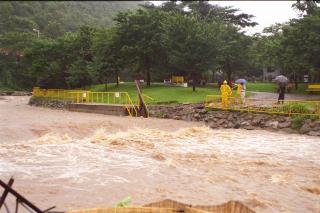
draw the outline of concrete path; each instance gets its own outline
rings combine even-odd
[[[312,94],[290,94],[286,93],[285,95],[285,99],[288,100],[319,100],[320,102],[320,95]],[[252,93],[252,97],[251,95],[250,98],[261,99],[272,99],[277,100],[278,98],[278,93],[262,92],[257,92],[249,91]]]

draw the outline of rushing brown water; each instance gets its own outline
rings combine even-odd
[[[43,209],[56,204],[58,210],[110,206],[125,197],[131,196],[135,205],[168,198],[192,204],[218,204],[231,200],[239,200],[258,212],[320,212],[320,139],[316,137],[270,132],[227,129],[223,130],[213,130],[196,123],[188,123],[180,121],[151,119],[135,119],[51,110],[27,106],[25,97],[0,100],[1,131],[0,154],[0,177],[7,181],[12,174],[16,180],[14,187]]]

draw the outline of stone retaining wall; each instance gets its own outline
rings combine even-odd
[[[148,106],[150,116],[153,117],[175,119],[179,120],[194,121],[199,121],[203,122],[207,125],[212,128],[241,128],[249,130],[258,129],[281,130],[292,133],[297,133],[306,134],[314,136],[320,136],[320,120],[304,119],[298,127],[291,117],[279,115],[276,115],[253,113],[230,111],[216,111],[208,110],[204,109],[202,104],[186,104],[184,105],[160,105]]]
[[[31,105],[45,107],[56,109],[67,109],[67,107],[71,102],[72,101],[64,100],[58,100],[46,98],[40,97],[36,97],[32,96],[30,99],[28,104]]]
[[[31,92],[23,91],[2,91],[4,92],[0,92],[0,96],[31,96],[32,94]]]
[[[304,119],[298,127],[295,127],[295,123],[292,117],[277,115],[263,114],[242,112],[230,111],[209,111],[203,108],[203,104],[182,104],[176,105],[152,105],[148,106],[150,118],[151,117],[191,121],[196,121],[203,122],[211,128],[241,128],[249,130],[257,129],[280,130],[290,133],[294,133],[307,134],[313,136],[320,136],[320,119],[316,120]],[[72,102],[64,100],[58,100],[36,97],[31,97],[29,103],[31,105],[47,107],[57,109],[67,109],[67,106]]]

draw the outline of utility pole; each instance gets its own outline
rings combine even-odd
[[[36,32],[37,32],[38,40],[40,35],[40,30],[34,29],[32,30]]]

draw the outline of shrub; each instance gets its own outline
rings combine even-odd
[[[310,119],[314,121],[315,120],[320,119],[319,115],[296,115],[292,117],[292,127],[293,129],[297,129],[301,128],[301,127],[303,124],[305,120]]]
[[[287,113],[289,113],[289,110],[292,113],[296,113],[311,114],[315,113],[316,109],[315,105],[311,103],[292,103],[288,104],[285,104],[281,106],[280,105],[277,109],[278,112]]]
[[[296,115],[298,116],[294,116],[292,119],[292,128],[295,129],[300,129],[302,125],[304,120],[305,120],[305,116]]]

